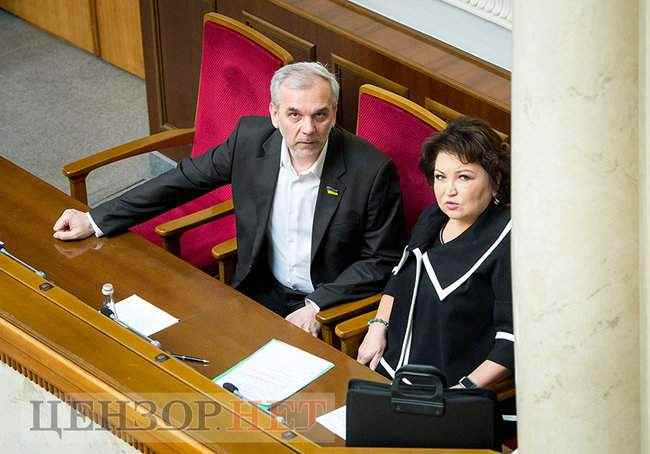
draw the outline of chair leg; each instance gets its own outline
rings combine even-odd
[[[163,238],[163,244],[165,249],[175,255],[179,257],[181,252],[180,239],[180,235],[172,235]]]
[[[230,285],[232,281],[234,274],[236,263],[236,259],[227,259],[217,261],[218,266],[217,273],[217,278],[226,285]]]
[[[321,326],[321,337],[323,341],[332,346],[338,349],[340,348],[340,342],[339,338],[335,335],[334,328],[335,326],[323,324]]]
[[[87,196],[86,179],[86,175],[82,175],[78,177],[70,178],[69,181],[71,197],[87,205]]]
[[[363,339],[364,335],[359,335],[357,336],[353,336],[349,338],[345,339],[340,339],[341,351],[352,358],[356,359],[359,347]]]

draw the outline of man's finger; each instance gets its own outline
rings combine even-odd
[[[53,227],[53,230],[57,231],[62,229],[65,228],[69,220],[66,212],[64,210],[64,212],[58,219],[55,223]]]
[[[61,230],[54,232],[53,237],[60,240],[72,240],[79,239],[80,237],[78,230]]]

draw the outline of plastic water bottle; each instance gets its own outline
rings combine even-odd
[[[103,300],[102,305],[100,311],[114,320],[118,320],[116,309],[116,307],[113,296],[114,290],[113,285],[109,283],[102,284],[101,292],[103,296]]]

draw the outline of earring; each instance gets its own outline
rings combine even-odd
[[[497,206],[500,204],[500,200],[496,197],[496,194],[494,194],[493,197],[493,203],[496,207]]]

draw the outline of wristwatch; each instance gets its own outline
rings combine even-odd
[[[473,389],[477,388],[477,385],[470,379],[466,376],[463,376],[458,382],[461,387],[467,389]]]

